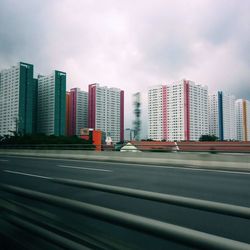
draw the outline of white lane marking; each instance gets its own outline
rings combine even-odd
[[[8,162],[9,160],[4,159],[0,159],[0,162]]]
[[[187,168],[186,169],[190,170],[188,169],[192,168],[193,171],[200,171],[215,172],[223,173],[236,174],[250,175],[250,172],[243,172],[235,171],[231,170],[233,171],[223,170],[219,170],[207,169],[195,168],[192,166],[191,166]]]
[[[111,170],[104,169],[92,168],[81,167],[73,166],[61,165],[57,165],[57,167],[68,168],[78,169],[85,170],[97,171],[110,172],[114,172]]]
[[[23,175],[33,177],[47,179],[53,179],[50,177],[42,176],[40,175],[30,174],[22,172],[7,170],[2,170],[5,172],[13,174]]]
[[[194,166],[187,167],[169,166],[148,165],[128,163],[117,163],[120,165],[132,165],[146,167],[153,167],[167,169],[177,169],[192,171],[198,171],[217,172],[222,173],[237,174],[250,175],[250,172],[249,172],[229,171],[225,170],[207,169],[197,168]],[[100,171],[104,171],[113,172],[112,170],[107,170],[91,168],[87,168],[74,166],[72,166],[56,165],[59,167],[66,167],[80,169],[84,169]],[[82,160],[85,162],[92,162],[94,161],[88,161]],[[106,163],[110,164],[109,162],[100,162],[102,163]],[[111,164],[116,164],[113,162],[112,162]],[[96,161],[94,162],[99,162],[100,161]]]
[[[83,160],[85,159],[80,160],[52,158],[48,157],[43,157],[15,156],[9,156],[7,157],[20,158],[31,159],[50,160],[56,161],[60,160],[61,161],[77,162],[102,163],[112,165],[116,165],[118,168],[117,164],[122,165],[128,165],[141,167],[156,168],[183,170],[194,171],[199,171],[218,172],[232,174],[250,175],[250,172],[239,171],[229,170],[223,170],[209,169],[196,166],[185,167],[175,166],[152,165],[146,165],[134,163],[116,162],[101,161],[95,160]],[[106,170],[112,172],[114,172],[111,170]]]

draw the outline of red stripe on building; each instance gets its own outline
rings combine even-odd
[[[184,137],[186,141],[189,141],[190,139],[190,107],[189,90],[189,81],[184,80]]]
[[[120,141],[123,141],[124,139],[124,91],[121,91],[120,94]]]
[[[66,92],[66,133],[68,137],[70,134],[70,92]]]
[[[76,113],[77,97],[77,88],[74,88],[70,90],[70,95],[69,100],[70,104],[69,115],[70,122],[69,133],[70,136],[75,135],[76,135]]]
[[[163,114],[163,125],[162,123],[163,129],[163,139],[167,140],[168,139],[167,128],[167,86],[165,85],[166,86],[162,86],[162,104],[163,112],[162,110]]]
[[[96,84],[91,84],[89,85],[88,102],[88,127],[91,128],[95,129],[96,123],[95,118],[96,120]]]

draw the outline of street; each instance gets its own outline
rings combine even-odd
[[[101,161],[67,160],[29,157],[0,156],[0,184],[7,184],[28,189],[84,202],[154,219],[208,233],[243,242],[250,244],[250,220],[210,212],[151,201],[85,189],[51,182],[49,178],[61,178],[85,181],[142,190],[219,202],[246,207],[250,207],[250,173],[186,168],[171,166],[164,166],[101,162]],[[100,238],[104,237],[118,244],[124,244],[124,248],[131,249],[195,249],[180,244],[114,225],[62,210],[33,201],[28,201],[27,205],[36,207],[55,215],[59,218],[63,218],[63,222],[81,232],[92,234]],[[23,201],[19,197],[16,201]],[[1,192],[4,197],[7,195]]]

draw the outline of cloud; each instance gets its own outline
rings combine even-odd
[[[36,73],[46,74],[55,69],[66,71],[68,76],[68,88],[76,86],[86,90],[89,83],[97,82],[110,86],[118,87],[125,90],[126,110],[126,127],[130,127],[132,118],[132,94],[138,91],[142,91],[144,96],[149,86],[172,82],[185,78],[208,85],[210,91],[222,90],[234,94],[239,98],[244,97],[250,99],[249,85],[250,81],[250,32],[249,27],[250,17],[248,12],[250,8],[250,0],[220,0],[216,1],[206,0],[175,1],[159,0],[151,0],[147,1],[139,0],[118,1],[112,0],[99,1],[95,0],[22,0],[2,0],[0,11],[0,68],[6,68],[21,60],[35,64]],[[146,101],[144,97],[144,107]]]

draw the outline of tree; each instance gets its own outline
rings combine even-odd
[[[199,141],[218,141],[218,137],[214,135],[201,135],[201,138],[200,136]]]
[[[93,141],[89,140],[85,140],[80,138],[76,136],[56,136],[52,135],[48,136],[44,134],[32,134],[20,135],[14,134],[14,136],[6,135],[4,137],[0,138],[0,144],[38,144],[36,145],[43,144],[87,144],[91,145]]]

